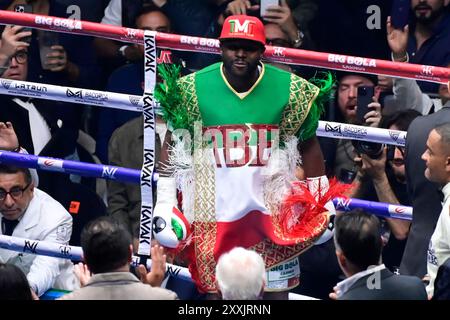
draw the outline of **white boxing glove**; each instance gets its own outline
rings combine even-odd
[[[176,248],[181,241],[186,240],[190,230],[189,224],[182,213],[177,209],[177,195],[175,178],[159,176],[157,183],[157,200],[153,215],[153,237],[161,245],[168,248]]]
[[[328,179],[325,175],[323,176],[311,178],[307,178],[307,182],[309,191],[315,196],[316,200],[318,200],[319,194],[322,196],[328,191],[329,187],[329,183]],[[327,228],[324,232],[320,237],[313,245],[319,245],[329,240],[333,237],[334,233],[334,222],[336,211],[332,199],[325,204],[325,206],[328,210],[329,216],[329,222]]]

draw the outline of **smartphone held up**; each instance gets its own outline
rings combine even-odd
[[[261,0],[260,3],[260,16],[262,17],[266,14],[267,8],[271,6],[275,6],[279,5],[279,0]]]

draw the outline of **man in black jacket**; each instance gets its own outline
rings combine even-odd
[[[332,296],[340,300],[426,300],[427,296],[424,285],[419,278],[410,276],[395,275],[384,266],[381,262],[382,241],[380,224],[377,218],[362,211],[355,211],[338,216],[335,220],[335,232],[334,237],[338,262],[347,279],[338,283]]]
[[[408,130],[405,157],[405,164],[408,192],[411,196],[413,209],[413,218],[405,250],[400,267],[400,273],[422,277],[427,273],[427,251],[430,239],[436,225],[442,206],[441,201],[443,200],[439,185],[427,180],[424,174],[426,167],[425,162],[420,158],[426,148],[426,140],[431,130],[435,127],[450,121],[450,98],[439,111],[430,115],[416,118],[411,124]],[[450,93],[445,93],[444,84],[441,92],[443,103]]]

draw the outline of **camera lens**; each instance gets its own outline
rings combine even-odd
[[[364,141],[353,140],[352,143],[357,152],[359,153],[368,155],[370,158],[375,159],[379,158],[383,151],[384,145],[379,143],[370,142]]]

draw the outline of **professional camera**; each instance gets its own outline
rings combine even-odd
[[[375,159],[379,158],[381,155],[385,146],[384,144],[377,143],[364,141],[356,140],[352,140],[352,144],[358,154],[365,154],[369,156],[370,158]]]

